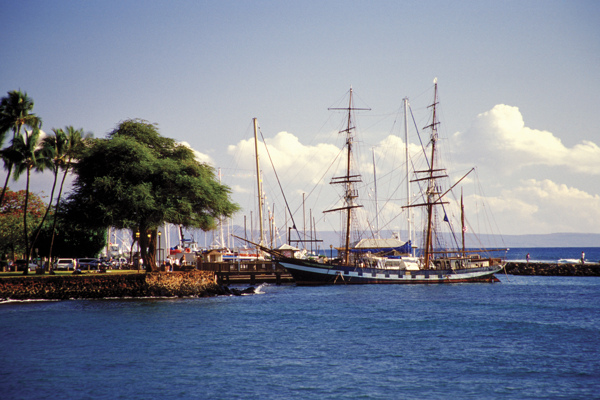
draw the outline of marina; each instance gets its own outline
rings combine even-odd
[[[600,399],[600,139],[598,117],[600,42],[600,1],[503,2],[395,1],[214,1],[125,1],[3,1],[0,87],[0,153],[3,165],[0,205],[0,400],[533,400]]]

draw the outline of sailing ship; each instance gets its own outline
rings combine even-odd
[[[324,212],[341,211],[345,214],[345,241],[342,247],[338,248],[338,258],[329,260],[302,259],[278,255],[277,262],[291,273],[297,285],[352,284],[415,284],[436,283],[493,282],[498,280],[494,275],[504,267],[503,259],[490,256],[487,251],[483,257],[480,250],[476,251],[466,249],[464,243],[464,225],[462,234],[463,243],[462,248],[448,249],[440,249],[434,245],[436,212],[436,208],[449,203],[444,198],[456,184],[445,192],[441,191],[440,179],[448,176],[445,169],[436,165],[437,153],[437,80],[434,83],[434,100],[432,106],[432,123],[425,128],[430,130],[429,143],[430,151],[427,166],[424,170],[413,171],[416,177],[412,182],[425,183],[421,204],[408,204],[403,208],[422,208],[426,214],[423,232],[424,243],[419,255],[415,256],[411,254],[411,241],[395,246],[381,242],[385,239],[372,239],[368,245],[350,244],[351,220],[356,209],[362,207],[357,201],[358,195],[354,185],[360,181],[360,176],[351,170],[352,151],[354,138],[352,112],[361,108],[354,108],[351,89],[347,108],[339,109],[347,111],[347,123],[344,130],[339,132],[346,135],[346,156],[345,175],[332,178],[331,183],[344,185],[343,206],[329,210]],[[388,255],[391,249],[397,254],[392,258]],[[386,247],[386,252],[378,251]]]

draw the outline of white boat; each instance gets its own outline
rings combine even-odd
[[[353,141],[352,111],[357,109],[353,105],[351,88],[348,107],[343,109],[348,111],[346,128],[339,132],[347,134],[347,166],[345,175],[332,178],[331,182],[344,185],[344,206],[327,211],[343,211],[346,215],[345,243],[337,249],[340,257],[326,262],[278,255],[277,262],[293,275],[296,285],[350,284],[409,284],[475,282],[492,282],[498,279],[493,275],[503,269],[504,263],[501,258],[493,257],[483,249],[473,250],[466,249],[464,243],[464,215],[463,220],[462,248],[444,249],[438,248],[434,245],[437,229],[435,225],[435,209],[448,203],[444,198],[456,184],[446,191],[442,191],[440,181],[447,176],[444,168],[436,165],[437,121],[437,82],[435,82],[435,92],[432,107],[432,123],[427,127],[430,131],[428,147],[429,154],[427,168],[420,171],[413,171],[415,178],[413,182],[425,183],[420,203],[407,204],[404,208],[420,208],[425,212],[424,243],[418,256],[413,256],[409,250],[399,251],[399,255],[391,257],[384,251],[376,251],[380,243],[361,244],[350,245],[350,228],[354,210],[362,206],[357,203],[357,192],[353,184],[360,182],[360,176],[351,171],[350,164]],[[412,246],[409,240],[408,249]]]
[[[174,255],[182,253],[190,253],[195,254],[202,251],[202,250],[196,242],[193,242],[189,240],[182,240],[181,244],[175,246],[169,249],[169,255]]]

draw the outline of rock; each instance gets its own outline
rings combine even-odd
[[[232,291],[228,288],[230,287],[224,286],[219,286],[222,291],[222,294],[225,295],[231,295],[232,293]]]
[[[528,263],[508,262],[505,267],[506,274],[519,275],[557,276],[600,276],[600,265],[595,263],[577,264],[567,264],[532,262]]]
[[[236,296],[241,296],[247,294],[255,294],[255,289],[254,287],[250,287],[242,290],[234,289],[236,288],[230,289],[231,293],[232,294]]]
[[[242,294],[255,294],[255,288],[253,287],[248,287],[248,288],[241,291]]]
[[[80,270],[72,272],[77,276],[58,275],[43,277],[4,278],[0,280],[0,298],[21,299],[53,299],[123,297],[138,297],[159,296],[170,297],[197,296],[204,297],[222,294],[214,280],[214,274],[207,272],[196,271],[188,273],[168,274],[155,273],[126,275],[116,274],[90,274],[82,275]]]

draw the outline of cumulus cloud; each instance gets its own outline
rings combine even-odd
[[[469,195],[465,196],[472,232],[487,232],[491,230],[505,234],[516,234],[566,232],[598,232],[597,222],[600,218],[600,196],[575,187],[557,183],[556,179],[513,179],[486,181],[487,175],[472,174],[461,183],[468,186],[469,179],[484,178],[480,183],[488,190],[493,185],[493,196]],[[559,139],[549,132],[527,128],[517,107],[497,106],[488,112],[478,116],[469,130],[457,135],[462,147],[452,149],[463,157],[453,159],[468,160],[469,165],[487,166],[497,172],[501,164],[507,167],[522,168],[529,164],[571,167],[573,172],[595,172],[597,145],[587,141],[567,149]],[[323,209],[335,208],[338,190],[328,185],[330,178],[339,173],[331,163],[335,159],[344,165],[344,153],[340,147],[326,143],[307,145],[290,132],[280,132],[275,137],[265,139],[292,210],[301,210],[302,192],[307,194],[307,210],[312,209],[318,220]],[[382,139],[374,148],[377,172],[380,227],[387,229],[405,229],[406,212],[401,207],[406,204],[404,164],[404,141],[399,137],[391,135]],[[228,175],[234,181],[228,183],[240,197],[246,195],[248,199],[240,202],[245,209],[252,209],[247,204],[255,202],[255,180],[254,139],[248,139],[228,147],[227,153],[236,160],[237,168],[246,172]],[[358,211],[362,221],[374,225],[374,193],[372,189],[373,156],[370,150],[358,153],[355,161],[360,167],[363,183],[358,188],[364,208]],[[259,152],[265,185],[279,192],[264,145],[261,142]],[[278,211],[284,208],[278,193],[270,195],[270,202],[277,203]],[[416,145],[410,145],[410,154],[421,155],[423,151]],[[479,155],[483,162],[477,163],[472,155]],[[580,161],[577,167],[570,165],[577,157]],[[332,214],[323,214],[325,218],[333,221]],[[316,185],[320,179],[325,185]],[[318,199],[309,205],[317,194]],[[386,204],[386,199],[394,200]]]
[[[377,167],[385,173],[390,171],[399,170],[404,171],[405,165],[405,145],[404,140],[397,136],[393,135],[389,135],[379,142],[374,148],[377,161]],[[419,144],[409,143],[409,156],[415,161],[416,159],[421,157],[422,149]],[[369,157],[364,157],[363,164],[372,162],[369,154]],[[365,166],[366,168],[370,168],[370,166]]]
[[[202,163],[211,164],[209,165],[214,165],[214,162],[210,156],[206,154],[200,152],[192,148],[190,144],[187,142],[183,141],[178,143],[192,150],[195,156],[196,160]]]
[[[496,169],[501,168],[509,172],[513,172],[525,166],[560,166],[576,172],[590,174],[600,174],[600,147],[591,141],[585,141],[572,147],[566,147],[558,137],[554,136],[551,132],[533,129],[526,126],[522,115],[517,107],[499,104],[489,111],[479,114],[468,130],[463,133],[459,132],[454,135],[454,150],[462,159],[468,155],[480,159],[478,164],[490,166]]]
[[[236,184],[231,186],[231,188],[233,192],[240,193],[252,193],[252,191],[247,187]]]
[[[306,211],[311,209],[318,222],[321,218],[331,224],[340,216],[336,213],[322,214],[323,210],[340,206],[340,194],[344,188],[338,185],[329,185],[331,178],[345,174],[346,153],[344,149],[333,144],[322,143],[311,145],[302,143],[298,137],[288,132],[280,132],[272,138],[265,138],[268,148],[290,206],[294,212],[302,207],[303,192],[306,196]],[[362,182],[355,184],[360,196],[360,202],[364,207],[356,211],[360,215],[361,225],[365,225],[367,220],[374,224],[373,161],[373,149],[377,166],[379,208],[385,206],[380,215],[380,227],[387,229],[394,229],[403,224],[403,219],[398,217],[406,200],[398,198],[404,195],[404,186],[398,187],[405,182],[404,166],[405,152],[403,139],[390,134],[372,148],[362,148],[362,154],[357,145],[353,163],[356,167],[356,172],[362,174]],[[228,146],[228,154],[236,160],[237,168],[246,171],[255,171],[254,138]],[[242,195],[256,192],[254,188],[256,178],[254,174],[229,173],[227,179],[246,210],[250,208],[245,202],[256,202],[254,195],[242,199]],[[266,193],[272,202],[277,202],[279,209],[283,209],[282,200],[277,198],[280,194],[264,144],[259,142],[259,152],[264,188],[268,192],[270,185],[273,193]],[[420,151],[420,147],[411,147],[411,152]],[[388,198],[394,198],[395,202],[385,203]]]
[[[324,171],[328,170],[332,161],[340,153],[340,149],[334,145],[321,143],[316,145],[303,145],[298,138],[289,132],[281,132],[271,139],[266,139],[269,155],[264,146],[261,142],[258,147],[261,168],[267,175],[271,174],[272,169],[270,165],[269,154],[278,174],[286,177],[286,181],[292,180],[301,186],[307,184],[316,184],[323,177]],[[240,167],[244,169],[255,169],[255,155],[254,138],[241,141],[234,145],[228,146],[228,154],[236,158]]]
[[[554,182],[548,179],[542,180],[529,179],[520,181],[516,187],[503,189],[501,195],[485,199],[493,212],[501,232],[507,234],[543,233],[560,232],[598,232],[597,222],[600,218],[600,196],[596,194],[591,194],[576,188]],[[474,201],[479,200],[472,198],[468,201]]]

